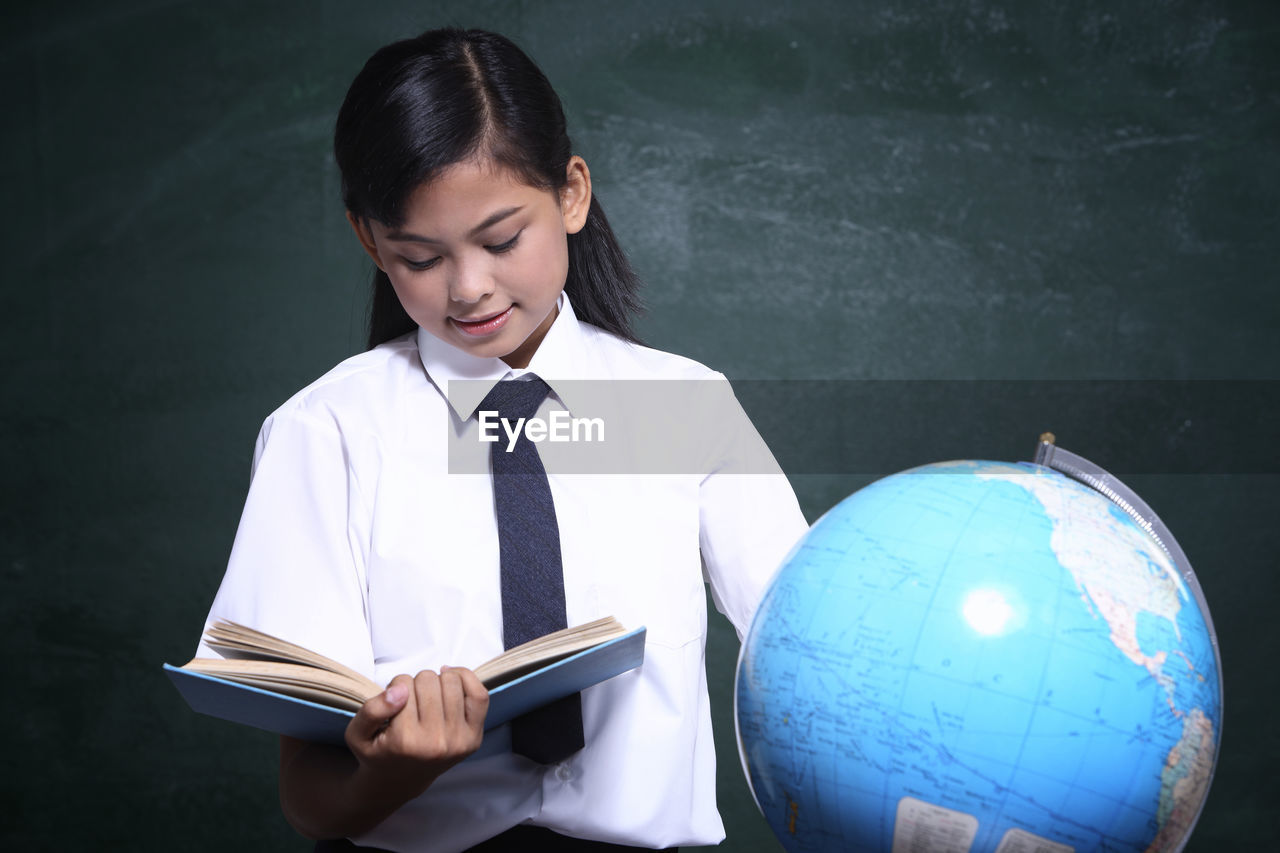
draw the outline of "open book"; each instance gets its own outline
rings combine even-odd
[[[206,631],[205,643],[225,657],[193,659],[179,668],[165,664],[165,670],[194,711],[304,739],[342,743],[345,726],[364,701],[386,688],[348,667],[286,640],[228,621],[219,621]],[[473,669],[489,691],[490,703],[485,725],[487,731],[530,710],[639,666],[643,661],[645,628],[627,631],[612,616],[543,636],[507,651]]]

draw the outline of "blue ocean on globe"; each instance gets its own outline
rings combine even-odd
[[[741,757],[756,801],[783,846],[792,851],[878,851],[882,853],[1041,853],[1180,850],[1202,808],[1216,762],[1221,725],[1221,691],[1211,625],[1171,560],[1153,538],[1106,497],[1055,471],[1037,465],[968,461],[924,466],[876,481],[840,503],[818,521],[780,568],[742,644],[735,695]]]

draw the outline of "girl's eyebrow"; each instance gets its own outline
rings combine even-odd
[[[497,211],[488,217],[469,232],[469,236],[473,236],[517,213],[522,210],[524,206],[514,206]],[[444,242],[433,238],[402,231],[395,231],[387,234],[387,239],[393,241],[438,244]]]

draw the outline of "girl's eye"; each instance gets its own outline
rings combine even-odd
[[[515,247],[523,231],[523,228],[508,240],[500,244],[494,245],[490,245],[485,247],[488,251],[495,254],[499,254],[507,252]]]
[[[436,257],[423,261],[416,261],[406,258],[404,260],[406,266],[415,271],[424,271],[433,267],[439,262],[440,258]]]

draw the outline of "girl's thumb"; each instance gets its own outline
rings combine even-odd
[[[382,698],[386,704],[398,710],[404,705],[408,695],[408,686],[402,683],[394,683],[382,693]]]
[[[365,741],[373,739],[405,705],[409,694],[408,685],[397,681],[382,692],[365,701],[348,727],[347,732],[348,745],[353,746],[350,742],[352,737]]]

